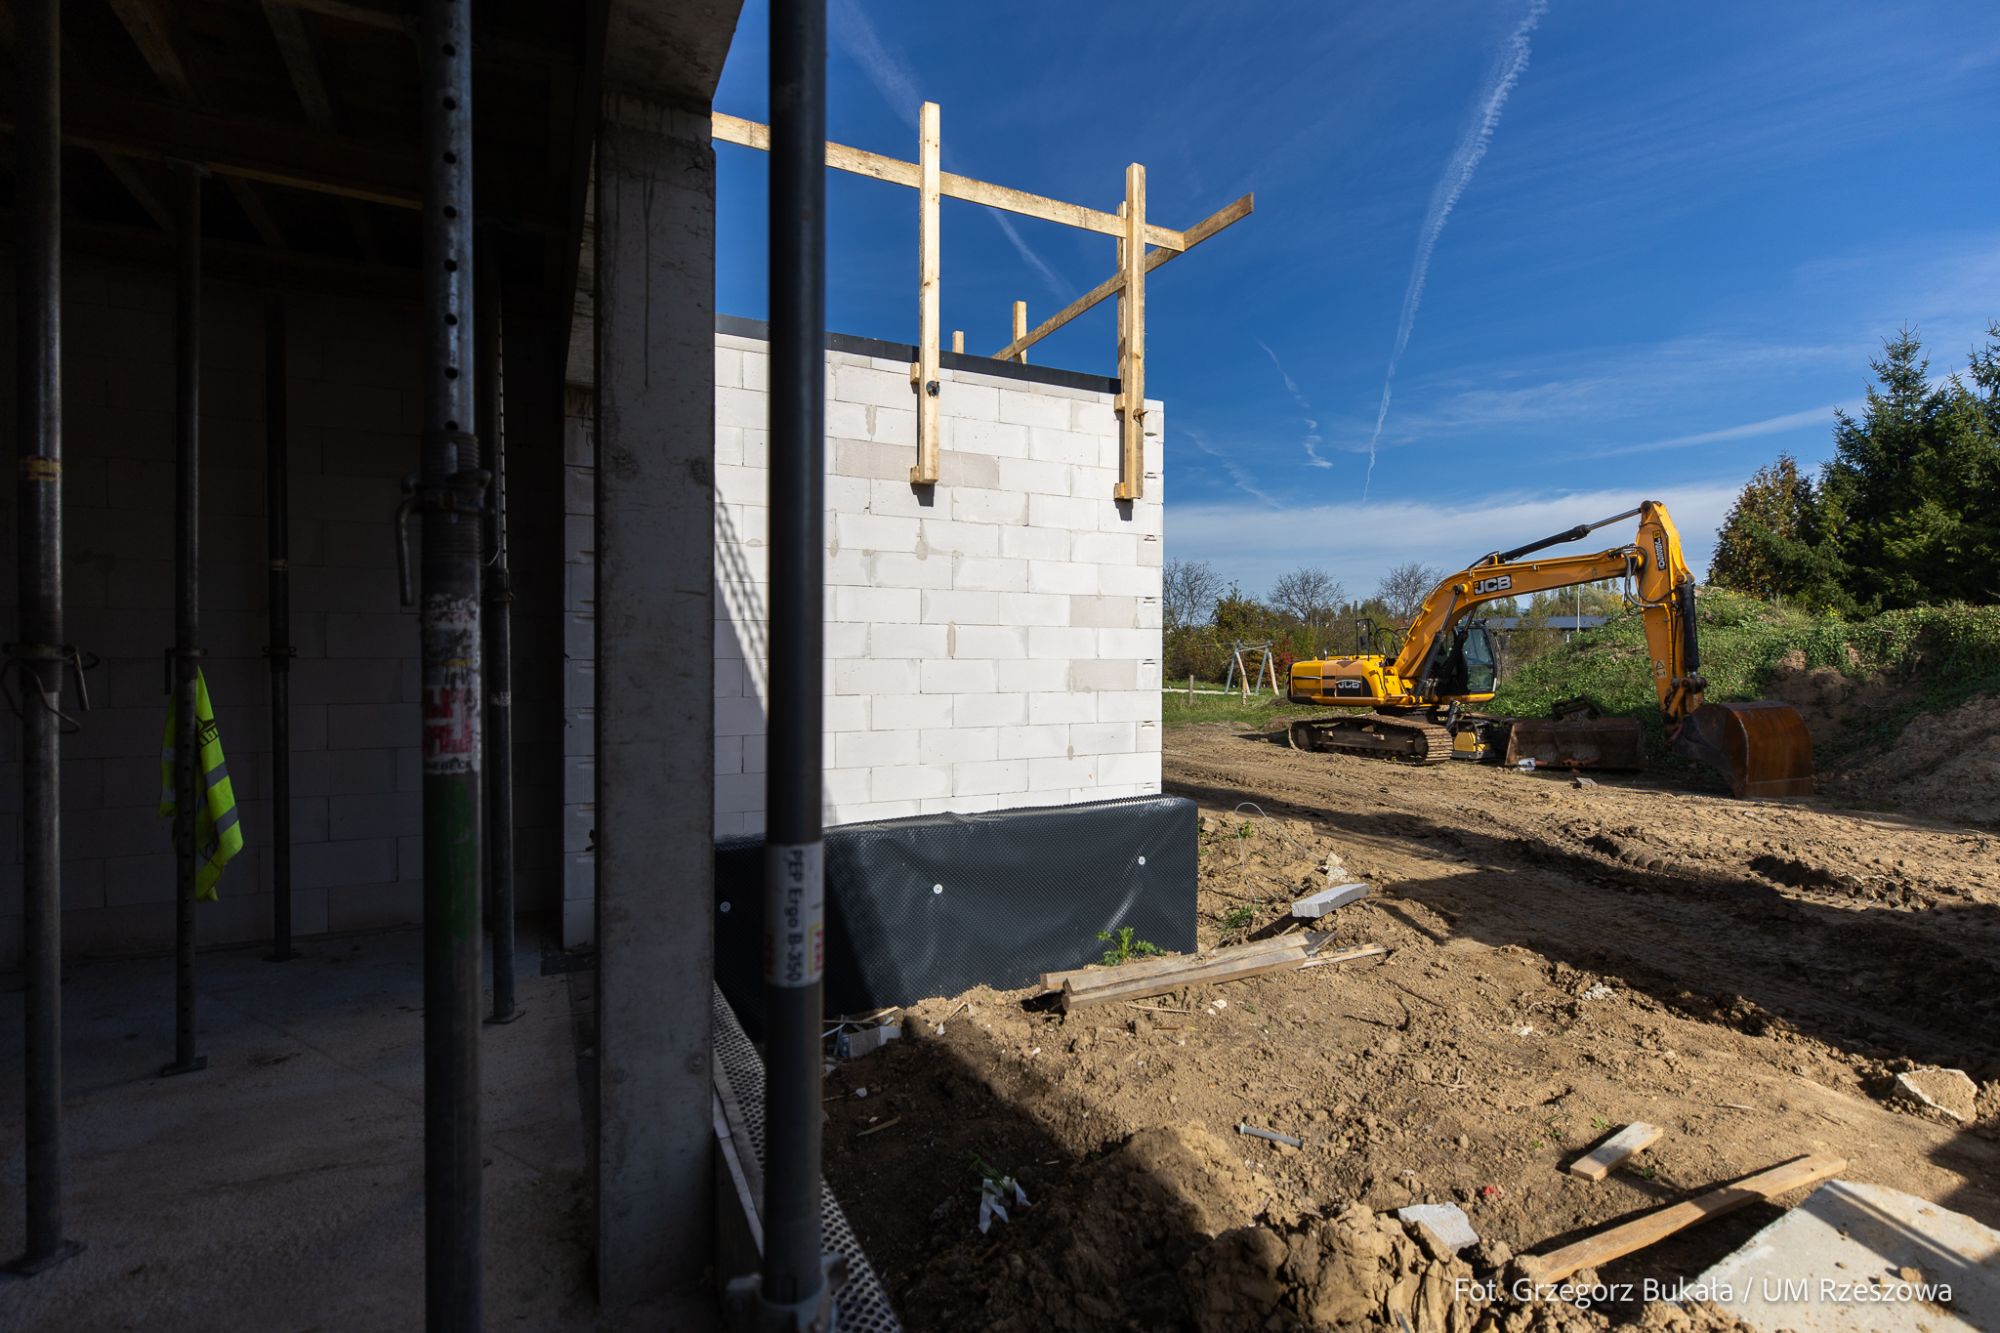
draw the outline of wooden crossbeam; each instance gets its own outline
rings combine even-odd
[[[330,134],[337,131],[334,110],[301,11],[282,0],[263,0],[263,10],[306,118],[315,129]],[[347,224],[364,256],[372,260],[379,256],[379,246],[373,226],[360,200],[344,198],[341,205]]]
[[[944,196],[981,204],[1114,237],[1122,237],[1125,226],[1115,214],[947,172],[939,172],[939,192]],[[922,165],[828,141],[825,160],[828,167],[915,189],[922,187]],[[712,114],[712,136],[715,140],[769,152],[770,132],[767,125],[722,113]],[[1147,243],[1177,252],[1186,248],[1185,233],[1156,225],[1147,227]]]
[[[96,89],[64,98],[63,142],[72,146],[157,161],[190,161],[217,174],[416,210],[422,203],[418,160],[413,151],[382,148],[338,136],[236,116],[214,114],[172,104],[121,98]],[[0,110],[0,133],[12,133],[16,126],[12,115]]]
[[[151,71],[173,97],[192,108],[202,103],[170,29],[171,18],[152,0],[111,0],[111,7]],[[275,249],[287,249],[283,234],[255,185],[240,177],[227,177],[227,187],[263,243]]]
[[[1023,359],[1025,351],[1122,289],[1124,282],[1123,269],[1028,333],[1017,332],[1014,340],[994,353],[993,360]],[[1254,209],[1254,195],[1245,195],[1184,232],[1190,249],[1252,213]],[[1151,272],[1184,251],[1157,250],[1148,254],[1145,265],[1147,272]]]
[[[334,128],[334,113],[305,24],[298,9],[280,0],[263,0],[262,6],[267,23],[278,46],[292,84],[309,123],[325,132]]]
[[[325,16],[379,29],[414,34],[417,22],[413,17],[346,0],[279,0],[288,8],[318,13]]]
[[[138,171],[130,159],[116,153],[97,153],[98,157],[119,183],[142,209],[163,232],[172,232],[176,225],[172,212]]]

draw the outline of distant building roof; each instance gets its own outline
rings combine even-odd
[[[1609,617],[1602,615],[1552,615],[1541,620],[1532,627],[1547,628],[1571,632],[1598,627],[1606,623]],[[1489,629],[1504,632],[1519,629],[1530,622],[1530,617],[1487,617],[1485,622]]]

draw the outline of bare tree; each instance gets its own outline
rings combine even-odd
[[[1412,561],[1393,568],[1382,579],[1377,594],[1399,625],[1406,625],[1415,617],[1425,598],[1443,576],[1437,568]]]
[[[1223,579],[1210,563],[1204,561],[1168,560],[1163,569],[1163,619],[1168,630],[1180,630],[1203,623],[1208,619],[1218,598],[1224,590]]]
[[[1303,567],[1280,577],[1274,585],[1269,598],[1271,604],[1295,618],[1310,629],[1323,628],[1331,623],[1345,598],[1345,590],[1341,583],[1324,570]]]

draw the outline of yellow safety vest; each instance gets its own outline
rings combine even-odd
[[[197,807],[195,832],[197,852],[196,898],[217,901],[216,883],[228,861],[244,848],[239,816],[204,677],[196,671],[196,713],[199,744],[198,761],[205,797]],[[176,813],[175,740],[177,705],[169,703],[161,759],[162,790],[161,817],[170,818]]]

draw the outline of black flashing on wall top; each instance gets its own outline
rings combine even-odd
[[[1119,379],[1035,364],[999,360],[975,354],[940,351],[940,365],[945,369],[1116,395],[1121,386]],[[916,346],[838,333],[827,334],[828,350],[911,363],[919,359]],[[716,318],[716,332],[769,342],[769,330],[767,322],[720,314]]]
[[[857,1014],[986,985],[1005,990],[1029,985],[1041,972],[1095,963],[1106,947],[1097,936],[1125,926],[1165,951],[1190,952],[1195,948],[1197,817],[1195,803],[1176,797],[1136,797],[1066,806],[963,815],[943,814],[834,827],[824,836],[828,931],[825,1002],[827,1014]],[[761,922],[763,843],[757,838],[718,843],[716,854],[715,968],[718,985],[753,1036],[760,1030],[762,1005]]]

